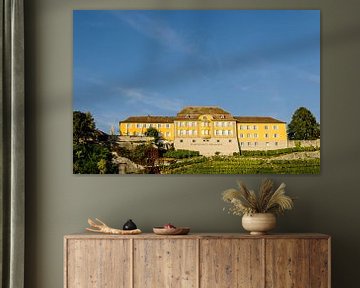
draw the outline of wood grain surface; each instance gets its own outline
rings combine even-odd
[[[272,239],[266,239],[266,259],[265,263],[266,269],[266,287],[280,288],[284,287],[300,288],[309,287],[310,279],[310,255],[309,246],[311,240],[300,239],[296,240],[292,239],[286,240],[282,239],[278,240]]]
[[[131,288],[131,269],[130,240],[91,240],[76,240],[68,241],[67,246],[67,279],[65,279],[65,287],[78,288]]]
[[[314,239],[310,241],[310,287],[319,288],[328,288],[327,284],[331,282],[330,275],[330,261],[331,263],[330,254],[330,241],[322,239]]]
[[[249,239],[205,239],[201,241],[200,252],[200,287],[227,288],[245,287],[252,288],[258,288],[263,287],[263,277],[262,273],[264,265],[263,260],[263,252],[262,241],[264,240],[258,239],[251,240]]]
[[[134,271],[136,271],[134,278],[134,287],[137,288],[174,287],[184,287],[193,288],[197,287],[197,256],[196,252],[197,241],[192,239],[168,239],[164,239],[134,240]]]
[[[171,236],[148,234],[125,236],[83,234],[69,235],[65,236],[64,247],[64,288],[193,288],[331,288],[331,256],[330,237],[322,234],[291,234],[252,236],[245,234],[211,234],[205,233],[180,236]]]

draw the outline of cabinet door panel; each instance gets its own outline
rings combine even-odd
[[[142,240],[134,240],[134,288],[173,288],[177,287],[182,288],[188,288],[197,287],[197,277],[198,273],[197,264],[197,245],[198,241],[193,239],[146,239]]]
[[[309,287],[309,273],[310,269],[309,246],[310,241],[306,239],[266,239],[266,288],[286,288],[290,287],[295,288],[300,288]]]
[[[104,240],[72,239],[67,241],[67,274],[65,287],[70,288],[127,288],[131,287],[131,253],[130,240]]]
[[[312,239],[310,242],[310,288],[327,288],[330,281],[329,277],[330,273],[330,257],[329,244],[329,240],[325,239]]]
[[[217,288],[258,288],[263,287],[264,283],[263,275],[264,271],[263,254],[263,247],[262,240],[258,239],[203,239],[200,243],[200,287],[206,288],[208,287]]]

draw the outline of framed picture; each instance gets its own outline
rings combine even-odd
[[[160,10],[145,11],[109,10],[76,10],[73,14],[74,31],[73,92],[73,174],[316,174],[320,173],[320,10]]]

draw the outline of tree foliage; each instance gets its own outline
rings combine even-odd
[[[195,151],[189,150],[180,149],[178,150],[170,150],[163,154],[163,157],[173,158],[180,159],[196,157],[200,155],[199,151]]]
[[[314,140],[320,138],[320,124],[316,120],[315,116],[305,107],[299,107],[294,113],[291,121],[288,126],[288,135],[289,139],[294,140]]]
[[[131,160],[138,164],[145,165],[154,166],[155,162],[159,157],[158,149],[154,147],[150,144],[141,144],[136,147],[133,151],[131,158]]]
[[[156,162],[159,158],[159,150],[152,145],[150,144],[143,144],[136,146],[136,147],[132,152],[130,159],[134,162],[141,165],[145,166],[146,172],[148,174],[156,174],[160,172],[158,166],[156,166]]]
[[[159,132],[156,128],[152,127],[151,127],[147,129],[145,133],[145,136],[150,137],[154,137],[155,142],[157,142],[158,141],[160,137],[160,133]]]
[[[73,174],[113,174],[118,173],[117,166],[112,163],[112,155],[108,147],[104,145],[97,143],[83,143],[79,144],[73,144]]]
[[[73,141],[74,143],[85,142],[89,140],[94,139],[95,135],[95,122],[90,112],[83,113],[83,112],[78,111],[74,111],[73,114]]]
[[[73,114],[73,174],[113,174],[118,172],[118,168],[112,161],[112,154],[110,150],[110,147],[107,141],[100,141],[102,140],[99,133],[96,129],[95,122],[90,112],[84,113],[76,110]]]

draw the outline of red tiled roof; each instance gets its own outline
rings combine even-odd
[[[208,114],[213,116],[214,119],[234,120],[233,119],[232,115],[228,112],[219,107],[215,106],[188,106],[184,108],[177,114],[176,120],[181,120],[192,119],[196,119],[201,115]]]
[[[237,122],[242,123],[286,123],[286,122],[270,117],[251,116],[234,116],[234,118]]]
[[[285,122],[271,117],[251,116],[233,116],[228,112],[219,107],[215,106],[187,106],[180,111],[176,116],[150,116],[152,115],[144,116],[131,116],[124,120],[119,123],[172,123],[176,120],[197,120],[200,115],[208,114],[213,116],[214,120],[234,120],[239,123],[287,123]]]
[[[122,121],[119,122],[121,123],[173,123],[175,119],[175,117],[167,116],[152,116],[148,115],[150,116],[132,116]]]

